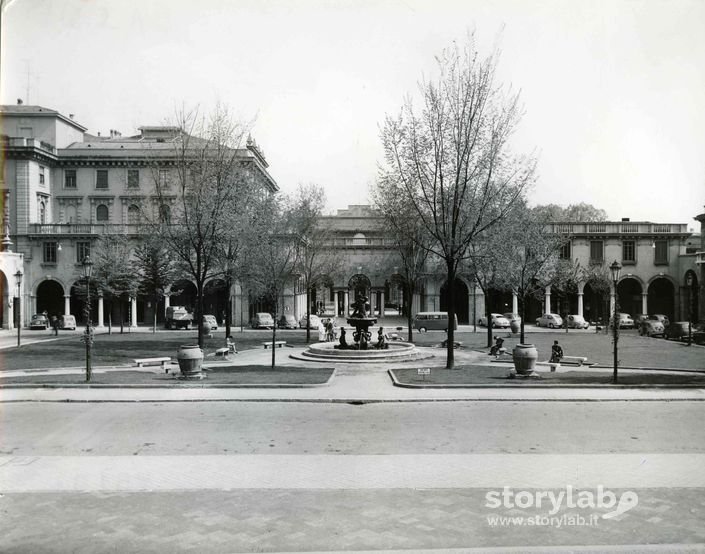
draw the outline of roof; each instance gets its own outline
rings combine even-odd
[[[75,127],[80,130],[85,132],[87,128],[81,125],[69,117],[67,117],[55,110],[36,105],[15,104],[13,105],[0,105],[0,114],[11,115],[22,115],[38,117],[55,117]]]

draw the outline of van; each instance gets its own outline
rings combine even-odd
[[[418,312],[414,319],[413,327],[420,332],[424,332],[432,330],[437,330],[448,331],[448,312]],[[458,324],[457,315],[455,315],[454,329],[457,330]]]
[[[76,330],[76,320],[74,315],[64,315],[59,316],[59,326],[61,329],[72,330]]]

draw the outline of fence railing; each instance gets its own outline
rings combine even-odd
[[[29,224],[29,234],[46,235],[91,235],[114,234],[138,234],[144,231],[144,226],[137,224],[107,224],[57,223],[50,224]]]
[[[592,223],[555,223],[551,224],[553,232],[563,234],[658,234],[681,233],[687,233],[687,224],[660,224],[644,222],[594,222]]]

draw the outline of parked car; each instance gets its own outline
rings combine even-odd
[[[705,323],[695,324],[692,334],[692,339],[696,344],[705,345]]]
[[[48,319],[45,315],[41,314],[35,314],[31,316],[30,325],[30,329],[41,329],[45,330],[48,329],[49,323]]]
[[[490,313],[490,326],[493,328],[508,328],[510,325],[510,321],[501,314],[497,313]],[[480,326],[488,327],[488,320],[487,316],[482,316],[484,317],[480,317],[478,322]]]
[[[213,331],[218,329],[217,318],[213,315],[204,315],[203,318],[203,323],[205,324],[207,323]]]
[[[76,330],[76,321],[75,316],[66,314],[59,316],[59,328],[66,330]]]
[[[666,315],[660,314],[654,314],[648,316],[648,319],[653,320],[659,321],[663,324],[664,328],[670,323],[669,319]]]
[[[544,326],[550,328],[559,328],[563,326],[563,321],[560,315],[556,314],[549,313],[543,315],[536,320],[536,326],[540,327]]]
[[[448,312],[418,312],[414,318],[413,323],[413,328],[423,333],[424,332],[436,330],[447,331],[449,327],[449,317]],[[458,325],[457,314],[454,317],[454,329],[457,329]]]
[[[263,313],[256,313],[251,321],[251,327],[257,329],[262,328],[266,329],[270,329],[274,327],[274,320],[271,314],[262,312]]]
[[[521,318],[518,313],[514,313],[509,312],[507,313],[502,314],[510,323],[510,324],[515,321],[517,324],[521,324]]]
[[[567,324],[568,328],[585,329],[589,328],[589,322],[586,321],[583,316],[575,314],[567,315]]]
[[[308,323],[309,329],[318,329],[320,321],[320,319],[316,314],[311,314],[310,319]],[[299,320],[299,328],[305,329],[307,325],[307,313]]]
[[[277,326],[281,329],[295,329],[299,326],[293,314],[284,314],[280,316],[277,322]]]
[[[648,314],[636,314],[633,318],[636,327],[639,328],[642,321],[647,319],[649,318]]]
[[[617,316],[618,324],[620,329],[631,329],[635,327],[634,321],[629,314],[625,313],[618,313]],[[613,323],[614,316],[610,319],[610,327]]]
[[[642,320],[638,327],[640,335],[650,337],[655,336],[659,336],[663,337],[664,333],[664,327],[663,323],[657,320],[647,318]]]
[[[663,335],[665,339],[683,340],[687,340],[689,332],[689,322],[679,321],[681,322],[670,322],[664,329],[664,333]]]

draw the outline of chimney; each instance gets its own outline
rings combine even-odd
[[[75,120],[74,119],[75,114],[71,113],[70,112],[69,117],[71,120]]]
[[[622,218],[621,221],[624,222],[629,222],[630,220],[630,218]]]
[[[23,104],[23,100],[21,98],[17,98],[17,105],[21,105]]]

